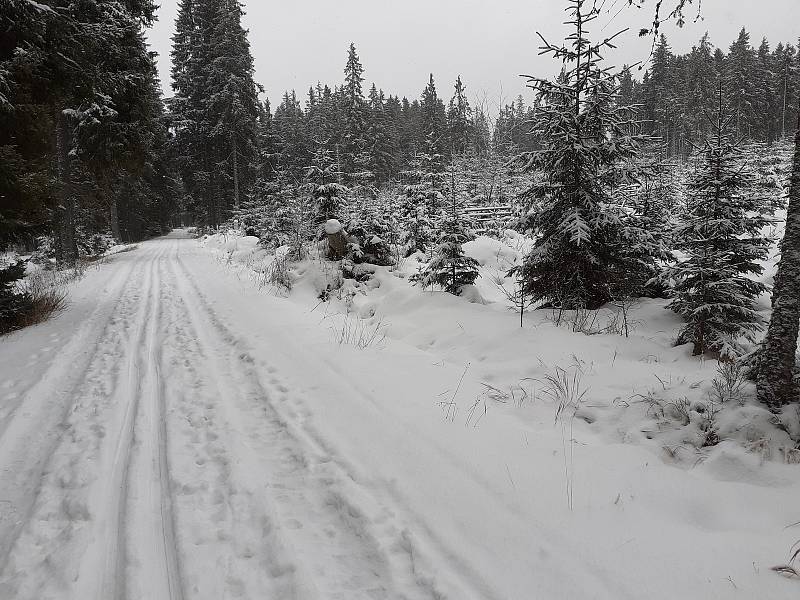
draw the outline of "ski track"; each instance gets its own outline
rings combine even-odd
[[[51,363],[41,379],[30,386],[19,396],[20,402],[13,407],[0,434],[0,495],[5,503],[5,511],[0,517],[0,569],[4,569],[10,557],[10,551],[25,525],[31,518],[35,500],[42,500],[40,481],[46,476],[45,469],[51,472],[57,458],[52,457],[63,436],[71,433],[68,426],[70,415],[79,405],[81,393],[99,396],[109,393],[108,380],[96,374],[105,369],[112,379],[117,370],[113,358],[121,343],[122,324],[130,307],[137,299],[134,273],[144,268],[142,263],[129,261],[130,265],[118,271],[109,283],[108,290],[113,299],[106,303],[101,302],[63,348],[63,352]],[[61,481],[67,489],[69,476],[65,474]],[[80,351],[86,346],[93,348],[88,354]],[[3,577],[0,581],[0,593],[6,583]]]
[[[166,238],[142,244],[108,279],[111,300],[99,304],[40,381],[32,385],[6,416],[0,436],[0,498],[15,509],[0,515],[0,599],[181,600],[194,598],[357,599],[433,599],[445,597],[415,546],[396,505],[359,484],[347,464],[304,420],[308,412],[273,367],[254,358],[245,340],[233,334],[219,318],[179,255],[190,241]],[[74,363],[79,349],[89,347],[82,363]]]

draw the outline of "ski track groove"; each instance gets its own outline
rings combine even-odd
[[[126,578],[124,568],[126,553],[124,536],[126,532],[126,513],[128,508],[129,474],[131,463],[131,451],[141,392],[141,370],[140,350],[144,343],[152,317],[154,299],[153,286],[153,270],[157,257],[148,262],[148,271],[144,285],[145,302],[142,314],[137,320],[137,330],[128,351],[129,355],[126,373],[128,382],[123,391],[123,398],[124,411],[113,456],[109,487],[110,499],[101,505],[105,514],[101,513],[100,521],[106,521],[109,525],[102,545],[94,544],[93,548],[100,548],[105,564],[100,581],[99,589],[93,592],[86,590],[80,595],[87,598],[93,597],[99,600],[123,600],[126,596]],[[91,581],[89,574],[85,570],[81,581]],[[84,565],[92,565],[93,561],[85,561]]]
[[[175,531],[175,519],[173,509],[173,498],[171,492],[170,465],[168,452],[169,446],[168,430],[166,425],[167,411],[165,393],[165,383],[161,366],[163,359],[163,353],[160,344],[155,343],[155,332],[153,332],[149,354],[156,377],[155,383],[157,396],[156,416],[157,426],[157,441],[159,454],[158,469],[158,478],[160,483],[159,512],[162,524],[163,546],[165,554],[164,558],[168,576],[169,586],[169,599],[174,600],[180,600],[184,599]],[[165,289],[162,285],[160,293],[164,294]]]

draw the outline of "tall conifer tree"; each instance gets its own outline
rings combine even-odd
[[[571,0],[568,11],[574,31],[562,47],[545,43],[543,50],[563,62],[563,71],[557,82],[531,77],[528,84],[536,90],[539,106],[534,123],[534,132],[542,142],[542,149],[520,155],[523,171],[538,171],[543,176],[526,192],[533,204],[527,225],[538,233],[536,244],[520,268],[525,290],[534,300],[548,302],[564,308],[594,308],[618,296],[617,284],[626,283],[626,294],[632,286],[627,268],[635,251],[624,244],[624,227],[616,212],[606,209],[615,202],[611,193],[620,177],[619,164],[637,153],[637,139],[627,134],[629,108],[619,106],[617,77],[608,70],[600,68],[601,52],[611,41],[592,44],[587,37],[587,24],[596,19],[599,13],[595,7],[586,9],[587,0]]]

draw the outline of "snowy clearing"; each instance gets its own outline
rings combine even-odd
[[[644,306],[649,323],[629,340],[613,335],[586,336],[549,323],[542,312],[527,316],[523,330],[500,303],[484,305],[415,289],[385,269],[375,276],[381,287],[372,292],[387,329],[380,342],[365,348],[337,342],[343,315],[324,316],[309,286],[286,299],[264,292],[220,251],[178,232],[115,255],[72,287],[70,308],[51,321],[0,339],[0,597],[9,599],[432,598],[470,599],[589,598],[796,598],[799,583],[772,572],[799,534],[787,525],[798,521],[798,467],[727,441],[692,459],[671,458],[631,422],[609,406],[653,386],[696,390],[713,380],[715,365],[689,359],[686,348],[669,346],[675,318],[659,306]],[[543,395],[503,397],[511,384],[539,380],[558,365],[569,372],[573,361],[581,366],[584,398],[574,418],[555,419],[556,407]],[[256,251],[246,238],[237,239],[246,253]]]

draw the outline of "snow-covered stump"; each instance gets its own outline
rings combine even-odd
[[[347,243],[346,234],[341,223],[335,219],[330,219],[325,223],[324,228],[328,243],[328,258],[332,260],[340,260],[347,254]]]

